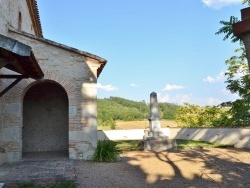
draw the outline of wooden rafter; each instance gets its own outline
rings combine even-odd
[[[17,78],[16,79],[16,80],[7,87],[0,93],[0,97],[1,97],[12,88],[23,79],[25,78],[29,78],[27,76],[19,75],[0,75],[0,78],[13,79]]]

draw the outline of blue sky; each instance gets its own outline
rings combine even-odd
[[[137,101],[149,101],[149,96],[152,91],[157,92],[159,101],[180,104],[187,102],[200,105],[216,105],[222,102],[233,100],[237,97],[226,90],[225,79],[223,74],[226,70],[225,60],[232,56],[239,44],[233,44],[229,41],[222,41],[223,37],[215,34],[221,26],[218,21],[229,20],[231,14],[240,18],[240,9],[244,8],[239,0],[153,0],[94,0],[90,1],[84,0],[38,0],[38,4],[44,37],[51,40],[97,55],[108,60],[108,62],[98,80],[98,98],[106,98],[110,96],[116,96]]]

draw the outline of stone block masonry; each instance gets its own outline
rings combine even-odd
[[[39,81],[32,80],[30,79],[21,81],[17,86],[13,88],[5,95],[3,100],[9,103],[3,103],[4,108],[2,110],[2,120],[4,123],[1,129],[1,145],[8,146],[7,151],[7,160],[4,162],[11,162],[21,160],[24,147],[23,132],[24,131],[23,127],[28,126],[23,124],[23,104],[26,93],[32,88],[38,84],[45,83],[52,83],[58,85],[65,90],[68,100],[68,143],[69,159],[88,159],[93,154],[97,141],[97,123],[96,119],[97,115],[96,109],[97,87],[96,89],[97,73],[96,59],[92,61],[95,66],[89,66],[92,60],[81,55],[55,46],[18,33],[12,33],[12,37],[31,46],[36,57],[45,75],[43,80]],[[49,110],[45,113],[57,113]],[[47,132],[48,138],[51,138],[49,131]],[[54,56],[55,53],[60,54],[60,56]],[[37,117],[41,117],[42,114],[37,114]],[[16,144],[7,144],[11,142]],[[33,151],[39,151],[38,148]],[[46,144],[42,148],[46,148]],[[36,99],[32,102],[35,103]],[[35,132],[31,134],[36,134]]]

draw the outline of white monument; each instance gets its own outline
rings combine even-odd
[[[149,120],[149,125],[150,129],[149,136],[157,137],[162,135],[161,129],[160,118],[158,106],[157,95],[155,92],[152,92],[150,95],[150,116],[148,120]]]
[[[159,151],[163,150],[172,149],[176,146],[175,141],[171,140],[168,139],[168,136],[163,135],[163,133],[161,130],[160,118],[158,106],[157,95],[154,91],[150,95],[150,116],[148,120],[149,120],[149,130],[147,129],[145,130],[145,134],[143,138],[144,142],[144,150],[148,150]]]

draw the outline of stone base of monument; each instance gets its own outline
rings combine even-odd
[[[176,142],[175,140],[165,139],[154,138],[151,138],[144,140],[144,150],[151,151],[158,151],[156,152],[160,151],[173,150],[177,148],[176,146]]]
[[[164,136],[162,132],[160,131],[153,131],[145,130],[145,135],[143,138],[143,140],[144,150],[153,151],[161,151],[172,150],[177,148],[176,141],[172,139],[169,139],[168,136]]]

